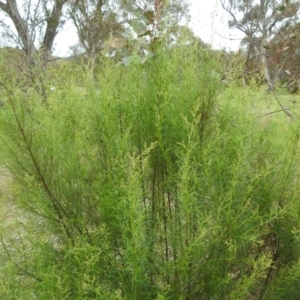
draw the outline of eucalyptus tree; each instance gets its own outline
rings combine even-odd
[[[281,87],[282,86],[286,86],[288,90],[293,93],[297,93],[300,88],[300,29],[300,25],[299,21],[291,26],[285,28],[271,39],[267,46],[268,53],[272,59],[273,64],[278,70],[277,72]]]
[[[104,47],[106,42],[115,38],[122,38],[125,31],[124,22],[121,22],[118,13],[118,9],[115,4],[115,3],[109,0],[72,0],[70,3],[69,14],[76,28],[80,44],[88,57],[88,66],[92,75],[95,64],[96,58]]]
[[[171,43],[174,36],[179,35],[185,20],[186,22],[189,18],[189,3],[185,0],[119,0],[119,2],[123,17],[130,26],[133,32],[133,36],[136,37],[135,45],[138,47],[141,54],[150,56],[154,55],[157,47],[164,39],[167,43]]]
[[[230,14],[229,27],[238,29],[246,35],[242,42],[247,47],[248,57],[255,56],[263,65],[265,79],[270,89],[274,89],[274,82],[278,78],[271,74],[270,63],[268,56],[268,49],[267,45],[274,35],[292,24],[297,18],[300,5],[298,1],[296,0],[285,1],[285,3],[280,0],[220,0],[222,7]]]
[[[6,0],[6,2],[0,1],[0,10],[5,16],[0,22],[0,26],[4,35],[14,43],[21,47],[26,57],[28,66],[31,72],[37,67],[41,68],[45,67],[46,64],[53,48],[55,38],[60,28],[64,22],[63,9],[68,0],[39,0],[35,1],[27,0],[22,1],[10,0]],[[9,23],[7,19],[11,20]]]
[[[55,39],[60,29],[63,25],[65,20],[63,9],[68,0],[35,0],[37,1],[27,0],[20,1],[12,0],[7,0],[4,2],[0,0],[0,10],[5,16],[0,22],[0,26],[2,30],[2,34],[14,44],[21,48],[25,59],[25,67],[22,65],[21,72],[22,81],[26,86],[30,85],[39,93],[44,103],[47,103],[48,94],[46,80],[46,70],[47,64],[51,58],[51,54],[53,49]]]
[[[173,0],[169,1],[147,0],[120,0],[116,1],[108,0],[70,0],[69,11],[69,15],[76,27],[80,44],[88,58],[88,66],[92,75],[96,59],[100,52],[108,45],[113,51],[119,53],[123,63],[126,65],[131,62],[133,57],[139,61],[139,57],[144,61],[147,55],[151,57],[162,38],[168,36],[169,42],[183,24],[179,24],[184,18],[188,19],[188,5],[186,1]],[[139,54],[135,58],[133,53]]]

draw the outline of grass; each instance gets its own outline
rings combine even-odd
[[[0,112],[1,159],[13,177],[13,186],[2,184],[2,197],[13,196],[0,214],[3,219],[1,257],[3,264],[0,276],[0,298],[7,299],[263,299],[297,299],[298,282],[299,234],[298,134],[297,111],[293,122],[282,112],[267,114],[278,110],[278,105],[271,94],[261,90],[243,89],[234,84],[221,91],[217,76],[211,76],[222,69],[211,52],[190,47],[180,47],[168,52],[163,51],[145,65],[132,65],[125,68],[105,60],[94,84],[86,81],[84,72],[71,73],[75,66],[63,66],[60,73],[50,74],[47,84],[58,88],[49,94],[47,106],[43,105],[40,95],[35,90],[25,95],[17,84],[6,83],[4,107]],[[10,225],[5,219],[8,207],[13,208]],[[288,102],[288,97],[281,91],[277,97],[283,102]],[[7,226],[19,233],[13,239]]]

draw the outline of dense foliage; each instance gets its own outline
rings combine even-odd
[[[256,119],[257,113],[243,101],[250,95],[231,84],[222,92],[220,85],[220,62],[207,50],[189,46],[160,51],[144,64],[132,64],[127,67],[116,65],[109,60],[102,60],[102,68],[92,84],[80,65],[64,64],[49,72],[46,84],[50,88],[46,104],[36,89],[23,90],[18,81],[2,79],[1,91],[3,104],[0,112],[1,162],[12,176],[9,194],[14,195],[11,200],[3,191],[0,257],[0,299],[161,299],[298,299],[300,239],[298,164],[298,128],[281,117]]]

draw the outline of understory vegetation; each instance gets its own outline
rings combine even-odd
[[[47,103],[36,89],[26,89],[19,77],[1,75],[0,143],[1,169],[1,186],[0,299],[67,299],[142,300],[255,299],[299,299],[300,279],[300,235],[299,130],[296,118],[292,119],[282,112],[267,114],[280,109],[270,94],[255,87],[243,88],[233,78],[226,88],[220,82],[221,64],[209,50],[189,46],[160,51],[143,64],[119,65],[105,58],[93,82],[81,64],[64,63],[49,71],[45,83],[48,88]]]

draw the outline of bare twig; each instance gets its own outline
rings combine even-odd
[[[292,119],[294,120],[294,119],[290,112],[289,113],[289,109],[288,109],[282,105],[282,104],[279,100],[273,89],[271,89],[272,92],[274,97],[279,105],[287,116],[288,116]]]

